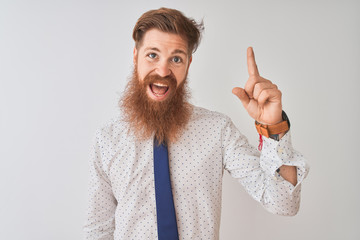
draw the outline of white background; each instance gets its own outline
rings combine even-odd
[[[96,129],[118,113],[117,102],[131,72],[133,43],[131,36],[133,27],[138,17],[145,11],[163,6],[180,9],[186,15],[205,22],[205,31],[202,43],[194,56],[189,76],[193,104],[227,114],[255,146],[258,137],[251,119],[231,91],[234,86],[244,86],[247,79],[246,49],[249,45],[254,47],[260,74],[276,83],[283,92],[284,108],[291,120],[294,147],[306,156],[311,167],[310,174],[303,184],[301,209],[296,217],[281,217],[270,214],[246,194],[240,185],[226,173],[224,181],[221,239],[293,239],[359,239],[360,199],[358,182],[360,169],[358,143],[360,112],[359,81],[360,65],[360,5],[358,1],[184,1],[44,1],[31,1],[1,0],[0,6],[0,239],[27,239],[46,240],[81,239],[87,193],[88,159],[92,138]]]

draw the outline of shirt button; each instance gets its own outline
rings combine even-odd
[[[279,148],[277,152],[280,154],[283,153],[283,148]]]

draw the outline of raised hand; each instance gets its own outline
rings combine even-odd
[[[281,93],[277,86],[270,81],[260,76],[255,60],[254,53],[252,47],[247,48],[247,61],[249,77],[246,83],[244,88],[235,87],[232,91],[241,101],[243,105],[251,117],[257,121],[263,124],[271,125],[276,124],[282,121],[282,110]]]

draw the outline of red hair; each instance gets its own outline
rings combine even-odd
[[[178,34],[187,41],[190,56],[194,52],[195,52],[200,42],[201,38],[201,34],[204,29],[203,22],[199,23],[192,19],[185,16],[180,11],[173,9],[165,8],[161,8],[156,10],[151,10],[143,14],[138,20],[133,30],[133,38],[137,49],[141,46],[143,37],[147,31],[154,28],[164,32]]]

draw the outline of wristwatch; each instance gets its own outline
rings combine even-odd
[[[256,121],[255,122],[255,126],[259,134],[268,138],[271,138],[278,141],[279,139],[279,134],[285,132],[287,132],[290,128],[290,122],[285,112],[283,110],[282,112],[282,117],[283,121],[277,124],[273,125],[268,125],[262,124]]]

